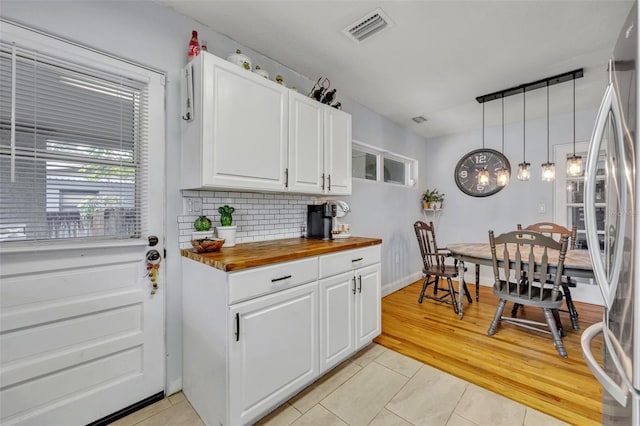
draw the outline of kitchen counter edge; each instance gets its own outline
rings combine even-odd
[[[309,257],[382,244],[382,239],[365,237],[351,237],[346,239],[324,241],[304,238],[293,238],[245,243],[238,244],[233,247],[224,247],[219,251],[208,253],[198,253],[193,249],[181,249],[182,256],[207,265],[225,272],[229,272],[294,260]]]

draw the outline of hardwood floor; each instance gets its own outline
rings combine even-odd
[[[374,342],[533,408],[572,424],[581,425],[601,425],[602,403],[601,387],[584,362],[580,346],[580,334],[590,325],[602,319],[602,307],[577,302],[580,330],[572,330],[568,314],[561,312],[562,321],[566,331],[563,341],[569,356],[565,360],[557,354],[550,335],[502,323],[494,336],[487,336],[487,330],[495,312],[497,301],[490,287],[480,286],[480,301],[465,305],[465,317],[460,321],[450,305],[426,299],[420,305],[417,301],[422,282],[418,281],[383,298],[382,303],[382,333]],[[541,309],[525,308],[517,315],[535,320],[544,321]],[[602,342],[598,337],[593,346],[594,354],[601,354]],[[475,286],[469,285],[470,292],[475,296]],[[510,302],[504,312],[510,313]]]

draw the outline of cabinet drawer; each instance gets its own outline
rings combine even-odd
[[[311,257],[295,261],[280,263],[273,265],[264,267],[254,268],[229,274],[229,299],[228,303],[230,304],[293,287],[319,279],[318,278],[318,257]]]
[[[325,255],[319,257],[319,268],[320,278],[327,277],[377,263],[381,262],[381,250],[380,245],[346,251]]]

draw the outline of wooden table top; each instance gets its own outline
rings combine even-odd
[[[220,270],[228,272],[293,260],[352,249],[382,244],[382,240],[378,238],[355,237],[325,241],[305,238],[292,238],[236,244],[234,247],[223,247],[219,251],[208,253],[198,253],[193,249],[181,249],[182,256],[203,263]]]
[[[450,244],[446,246],[453,256],[468,262],[492,266],[492,257],[489,243],[462,243],[460,244]],[[567,250],[564,265],[564,271],[570,271],[581,272],[587,276],[591,276],[593,272],[593,268],[588,250]],[[549,249],[548,253],[549,259],[549,264],[553,265],[557,264],[558,251]],[[540,253],[534,252],[538,262]],[[509,250],[512,253],[516,250]]]

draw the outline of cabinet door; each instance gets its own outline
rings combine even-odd
[[[229,424],[247,424],[261,416],[313,380],[318,374],[318,288],[317,281],[231,306],[230,310],[229,351],[229,390],[230,412]]]
[[[324,133],[324,106],[318,102],[308,97],[292,91],[289,95],[290,99],[289,108],[288,186],[289,191],[308,193],[323,193]]]
[[[339,363],[353,353],[355,349],[355,336],[354,329],[356,286],[355,278],[352,272],[348,272],[320,281],[320,372],[322,373]]]
[[[352,135],[351,120],[351,116],[345,112],[329,107],[325,107],[325,163],[324,170],[326,178],[326,193],[336,195],[350,195],[352,191],[352,166],[351,139]]]
[[[380,263],[354,271],[357,285],[356,304],[355,312],[356,350],[364,346],[381,333],[381,268]]]
[[[285,168],[287,153],[288,89],[212,55],[206,55],[202,86],[202,152],[203,185],[225,188],[284,191]]]

